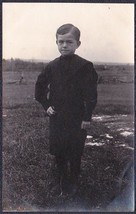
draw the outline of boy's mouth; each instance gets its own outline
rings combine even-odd
[[[61,51],[66,52],[70,50],[63,50],[65,49],[61,50]]]

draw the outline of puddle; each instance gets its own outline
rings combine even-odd
[[[93,137],[94,136],[87,135],[86,139],[87,138],[88,139],[92,139]]]
[[[94,122],[98,122],[103,125],[109,128],[109,132],[101,134],[102,135],[96,136],[87,135],[85,146],[87,147],[91,146],[92,148],[93,146],[100,147],[105,145],[109,145],[114,143],[115,147],[124,147],[125,149],[134,150],[133,146],[125,144],[124,141],[126,139],[130,136],[134,137],[134,123],[133,125],[134,120],[133,115],[123,115],[119,114],[121,115],[105,115],[99,116],[101,115],[96,115],[92,118]],[[117,139],[117,138],[119,138],[118,142]],[[114,139],[115,137],[115,141]]]
[[[124,147],[131,150],[134,150],[134,148],[126,145],[127,144],[118,144],[120,145],[116,145],[116,147]]]
[[[93,120],[96,121],[104,121],[102,122],[107,121],[108,121],[112,119],[113,120],[118,120],[123,118],[124,120],[124,116],[126,119],[128,116],[129,115],[124,115],[118,114],[120,115],[107,115],[97,116],[97,115],[93,117]]]
[[[102,138],[114,139],[113,138],[113,136],[112,136],[107,133],[99,136]]]
[[[85,143],[85,146],[102,146],[106,143],[99,143],[87,142],[89,143]]]
[[[1,116],[6,117],[8,116],[4,114],[4,115]]]
[[[109,115],[103,115],[101,116],[93,116],[92,120],[93,119],[95,121],[104,121],[113,117]]]
[[[123,132],[122,132],[119,134],[125,137],[135,134],[134,133],[129,131],[125,131]]]
[[[124,115],[126,114],[122,115],[121,114],[117,115],[101,115],[103,116],[96,115],[93,117],[93,121],[96,122],[103,122],[109,129],[114,131],[117,132],[124,137],[131,136],[129,135],[134,135],[134,119],[133,115]],[[110,139],[114,138],[108,134],[107,133],[105,137]]]
[[[108,134],[104,135],[107,137],[105,138],[113,139],[113,136],[111,136]]]
[[[133,130],[134,132],[134,128],[125,128],[126,132],[127,131]],[[119,128],[119,129],[116,130],[118,131],[124,131],[124,129],[123,128]]]
[[[129,120],[130,122],[130,118],[133,124],[134,119],[132,115],[124,115],[118,114],[120,115],[103,115],[101,116],[97,115],[92,117],[92,120],[95,121],[99,122],[100,121],[108,123],[106,122],[108,122],[112,124],[113,122],[113,124],[117,121],[119,122],[123,122]]]

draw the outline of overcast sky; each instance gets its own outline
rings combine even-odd
[[[57,28],[63,24],[67,23],[71,23],[77,26],[81,31],[81,45],[76,53],[85,58],[94,62],[96,61],[103,62],[117,62],[134,63],[134,4],[122,4],[116,3],[112,4],[98,3],[30,3],[3,3],[3,58],[8,59],[12,57],[14,58],[29,59],[37,59],[52,60],[60,55],[57,49],[55,35]]]

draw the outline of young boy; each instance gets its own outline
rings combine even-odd
[[[60,175],[60,185],[62,192],[66,191],[67,184],[68,170],[68,163],[70,163],[70,176],[71,184],[68,188],[72,194],[76,193],[78,189],[78,177],[80,173],[81,156],[83,152],[84,144],[86,137],[86,129],[90,127],[90,123],[92,114],[97,102],[97,74],[91,62],[84,59],[75,54],[76,49],[80,46],[80,33],[79,29],[71,24],[65,24],[58,28],[56,35],[56,43],[61,56],[50,62],[49,62],[44,71],[38,77],[36,84],[35,92],[35,96],[36,100],[40,102],[50,118],[50,153],[56,157],[56,161],[57,165]]]

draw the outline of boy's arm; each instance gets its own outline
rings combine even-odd
[[[46,112],[48,108],[50,106],[49,99],[47,97],[47,93],[49,92],[49,88],[48,88],[50,81],[50,70],[48,65],[47,65],[44,71],[38,76],[35,87],[35,99],[39,102],[40,102]]]
[[[92,113],[97,103],[97,82],[98,76],[94,68],[92,63],[88,63],[84,68],[84,72],[83,85],[83,94],[85,109],[85,111],[83,119],[85,126],[89,126],[87,124],[89,123],[86,123],[91,121]]]

